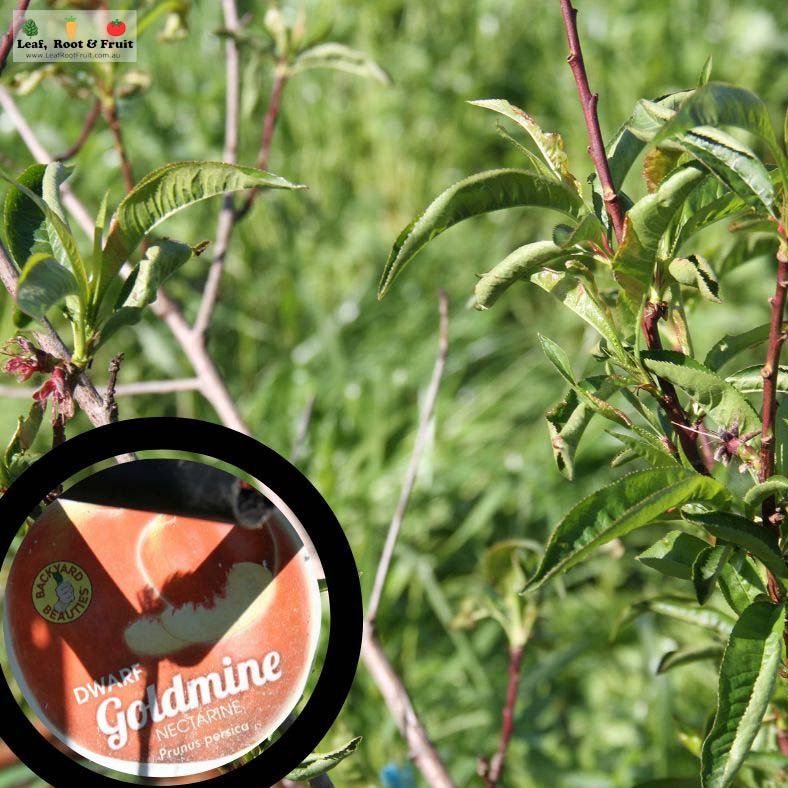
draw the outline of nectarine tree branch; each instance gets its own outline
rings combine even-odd
[[[101,113],[101,101],[96,99],[84,122],[83,128],[76,140],[69,148],[62,153],[53,158],[57,161],[65,161],[76,155],[84,145],[88,139]]]
[[[448,297],[442,289],[439,294],[439,343],[437,357],[424,402],[413,449],[405,477],[400,497],[389,527],[385,544],[377,569],[366,617],[370,623],[374,623],[396,544],[410,499],[429,434],[430,425],[448,354]]]
[[[3,36],[0,42],[0,74],[2,73],[9,55],[11,51],[15,37],[21,24],[21,21],[15,24],[13,20],[7,31]],[[17,4],[16,11],[22,13],[26,11],[29,5],[30,0],[20,0]]]
[[[166,324],[181,347],[200,381],[200,391],[211,404],[222,422],[227,426],[248,435],[249,431],[218,370],[204,346],[193,341],[193,333],[178,304],[166,294],[162,288],[157,293],[157,299],[151,306],[153,312]],[[33,156],[40,163],[52,162],[52,157],[39,141],[35,133],[19,110],[14,100],[5,88],[0,84],[0,104],[12,122]],[[92,238],[93,232],[93,220],[85,207],[66,183],[60,189],[64,205],[85,233]],[[129,271],[128,264],[124,269],[126,275]]]
[[[256,166],[264,171],[267,167],[274,133],[281,109],[281,99],[288,76],[287,65],[283,60],[279,60],[275,67],[274,78],[266,114],[264,118],[262,136]],[[244,217],[250,210],[259,191],[256,187],[249,191],[243,204],[235,213],[236,221]]]
[[[374,623],[399,532],[410,498],[426,443],[437,396],[444,371],[448,352],[448,298],[442,290],[439,294],[439,309],[440,319],[438,353],[422,409],[414,447],[406,473],[402,491],[388,531],[386,542],[378,567],[364,625],[361,656],[408,745],[411,759],[431,788],[453,788],[454,784],[441,758],[416,712],[403,681],[393,667],[376,636]]]
[[[142,381],[115,385],[115,397],[149,395],[157,395],[199,390],[201,385],[200,378],[191,378],[164,380]],[[25,399],[30,397],[35,390],[33,387],[10,385],[0,385],[0,397]]]
[[[114,144],[120,160],[122,173],[125,187],[127,192],[131,191],[134,187],[135,181],[131,164],[124,142],[122,130],[117,111],[117,107],[114,96],[111,96],[102,107],[105,119],[112,133]]]
[[[598,94],[592,94],[585,67],[576,21],[577,11],[572,5],[571,0],[560,0],[564,23],[570,50],[568,61],[575,80],[590,141],[588,150],[600,179],[605,206],[612,223],[617,240],[622,241],[624,228],[624,214],[611,173],[606,154],[597,112]]]
[[[76,370],[74,374],[74,385],[73,394],[77,403],[94,426],[101,426],[110,422],[105,406],[105,402],[84,370]],[[68,364],[71,358],[68,348],[50,322],[43,319],[43,330],[33,332],[38,345],[48,354]],[[18,271],[5,247],[0,242],[0,279],[11,297],[15,299],[19,276]],[[133,459],[133,455],[122,455],[124,460]]]
[[[193,330],[195,339],[199,342],[204,342],[218,296],[220,282],[224,269],[226,256],[236,219],[233,196],[229,194],[224,196],[219,217],[213,257],[204,288]],[[234,36],[229,34],[225,39],[226,96],[225,101],[225,130],[223,160],[228,163],[236,163],[239,134],[240,98],[240,61],[238,45]],[[240,28],[235,0],[223,0],[224,23],[227,30],[235,34]]]

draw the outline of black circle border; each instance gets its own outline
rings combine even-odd
[[[363,609],[358,571],[346,536],[332,510],[311,482],[294,466],[275,451],[255,439],[226,427],[194,419],[173,417],[147,417],[119,421],[95,428],[65,441],[32,464],[0,498],[0,555],[6,556],[19,527],[51,490],[91,465],[128,453],[155,450],[184,451],[204,455],[232,464],[269,486],[289,506],[309,534],[323,566],[331,614],[326,654],[317,683],[302,711],[284,734],[253,759],[226,773],[201,783],[227,786],[272,785],[284,778],[315,750],[338,716],[351,689],[360,657]],[[80,764],[56,748],[39,733],[16,702],[4,674],[0,676],[0,737],[26,766],[50,784],[79,784],[84,786],[129,785],[127,781],[106,776]]]

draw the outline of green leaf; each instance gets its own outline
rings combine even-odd
[[[611,173],[616,189],[620,188],[626,175],[641,152],[659,130],[662,124],[655,121],[638,101],[631,116],[618,131],[613,140],[607,147],[607,151]],[[655,99],[653,103],[657,104],[667,110],[676,110],[692,96],[694,90],[683,90]]]
[[[393,281],[410,261],[428,242],[457,223],[474,216],[507,208],[525,206],[551,208],[578,219],[585,210],[581,197],[566,185],[521,169],[499,169],[478,173],[462,180],[447,189],[401,232],[394,245],[385,266],[379,286],[378,297],[382,298],[389,290]]]
[[[748,207],[743,199],[733,192],[717,178],[709,178],[701,184],[689,195],[677,219],[674,234],[674,240],[669,254],[675,256],[680,248],[684,244],[697,233],[717,222],[748,210],[751,215],[755,215],[753,209]]]
[[[87,300],[88,286],[87,272],[75,240],[67,225],[55,209],[51,208],[40,196],[12,177],[0,167],[0,177],[25,195],[35,204],[45,217],[46,229],[52,255],[59,259],[63,265],[70,268],[79,286],[79,291],[83,302]],[[50,193],[52,188],[57,188],[61,171],[54,164],[46,165],[42,178],[42,193]],[[51,183],[44,183],[51,178]]]
[[[30,257],[22,270],[19,280],[16,298],[20,310],[34,318],[42,320],[50,308],[64,300],[67,296],[79,294],[79,286],[72,273],[48,255],[41,252]]]
[[[33,402],[26,416],[18,417],[17,427],[11,440],[5,449],[3,458],[5,467],[9,467],[14,460],[15,456],[25,454],[31,447],[37,435],[43,420],[44,410],[38,402]]]
[[[705,61],[699,77],[698,86],[701,87],[707,84],[710,80],[713,64],[713,58],[710,54]]]
[[[103,237],[106,223],[109,193],[107,189],[102,199],[96,219],[94,229],[92,268],[94,276],[98,276],[101,268]]]
[[[474,291],[476,309],[488,309],[499,298],[502,293],[518,280],[526,278],[543,267],[550,265],[563,265],[573,254],[549,241],[540,241],[519,247],[479,279]]]
[[[683,390],[709,414],[719,426],[729,428],[737,422],[741,435],[761,429],[760,418],[752,406],[739,391],[702,364],[689,357],[675,351],[665,350],[644,351],[641,355],[641,360],[648,370]]]
[[[288,779],[301,782],[313,779],[329,771],[355,751],[363,737],[356,737],[343,746],[328,753],[311,753],[298,767],[288,774]]]
[[[626,367],[633,362],[621,342],[618,329],[609,308],[598,294],[592,278],[583,275],[579,270],[575,276],[567,272],[560,272],[549,270],[543,270],[531,275],[530,281],[552,295],[596,330],[607,342],[616,358]]]
[[[666,178],[676,167],[682,151],[667,150],[659,148],[652,148],[646,155],[644,159],[643,172],[644,179],[646,183],[648,191],[652,193],[656,191]]]
[[[674,258],[669,265],[670,273],[680,284],[696,288],[704,299],[720,304],[719,291],[719,282],[712,268],[704,257],[694,254],[687,257]]]
[[[724,650],[721,646],[712,644],[704,646],[684,648],[668,652],[663,655],[657,668],[657,674],[663,674],[675,668],[696,662],[710,659],[715,660],[722,656]]]
[[[726,377],[726,381],[732,385],[738,390],[746,394],[759,392],[763,391],[764,379],[762,374],[763,366],[759,364],[748,367],[731,374]],[[778,370],[777,381],[777,390],[780,394],[788,392],[788,367],[780,366]]]
[[[486,550],[482,558],[482,569],[486,583],[502,597],[506,597],[512,593],[518,594],[526,578],[524,563],[524,558],[527,551],[541,553],[541,545],[530,540],[516,539],[506,539],[496,543]]]
[[[583,433],[593,417],[595,411],[579,399],[574,389],[570,389],[566,397],[549,411],[546,416],[554,458],[560,473],[570,480],[574,479],[574,456]],[[608,396],[612,391],[612,386],[609,391],[599,392],[600,396]]]
[[[661,241],[675,214],[682,206],[685,198],[708,176],[696,166],[688,166],[677,170],[665,180],[655,192],[640,199],[628,212],[625,222],[624,237],[612,261],[613,270],[616,278],[625,290],[633,304],[640,304],[652,281]]]
[[[9,189],[5,195],[3,216],[4,232],[11,254],[20,269],[31,255],[38,252],[51,254],[51,249],[46,233],[44,216],[34,201],[23,192],[17,189]],[[19,183],[39,195],[46,165],[34,164],[22,172],[17,179]]]
[[[764,715],[771,699],[781,662],[782,642],[785,614],[783,606],[766,601],[758,601],[746,608],[731,633],[723,658],[720,670],[717,711],[712,729],[703,744],[701,764],[702,785],[706,788],[724,788],[732,783],[759,732]]]
[[[706,356],[704,364],[709,369],[717,371],[743,351],[753,349],[768,339],[770,326],[766,323],[741,334],[732,335],[726,335],[711,347]]]
[[[712,546],[707,546],[698,555],[692,567],[692,580],[698,602],[703,606],[713,592],[720,574],[733,553],[732,545],[719,544]]]
[[[553,177],[552,170],[544,163],[542,159],[526,147],[518,140],[509,133],[500,122],[496,122],[496,132],[517,150],[527,159],[527,163],[531,166],[535,174],[549,179]]]
[[[711,127],[700,127],[679,135],[677,140],[681,146],[705,165],[732,191],[747,202],[753,202],[753,196],[771,215],[776,215],[775,206],[775,193],[769,173],[753,151],[730,135]]]
[[[746,607],[767,591],[765,586],[752,559],[748,556],[741,552],[737,552],[723,568],[718,580],[719,587],[728,604],[737,615],[741,614]]]
[[[716,268],[721,276],[746,263],[762,258],[773,261],[779,246],[779,238],[773,233],[743,233],[725,250],[715,255]]]
[[[727,636],[732,630],[735,622],[730,616],[715,609],[707,607],[699,608],[695,599],[675,596],[661,596],[641,601],[631,606],[624,613],[617,624],[616,631],[618,631],[641,615],[650,612],[707,629],[721,635]]]
[[[558,572],[563,572],[580,562],[599,546],[642,526],[648,525],[666,512],[691,501],[702,502],[714,505],[730,499],[730,494],[723,485],[713,479],[679,467],[646,470],[631,474],[593,493],[574,507],[559,524],[549,539],[542,562],[527,586],[529,590],[537,588]]]
[[[776,148],[776,140],[767,107],[757,95],[747,89],[719,82],[711,82],[696,90],[669,121],[659,130],[652,142],[656,144],[696,127],[713,127],[730,126],[740,128],[764,139],[772,148]]]
[[[333,42],[328,42],[314,46],[299,53],[288,70],[291,77],[306,70],[319,68],[336,70],[376,80],[384,85],[391,85],[392,81],[390,76],[375,60],[365,53],[342,44]]]
[[[599,247],[604,246],[605,236],[604,228],[596,216],[593,212],[589,212],[582,217],[577,225],[573,228],[570,227],[567,234],[560,243],[554,239],[554,241],[564,248],[586,245],[591,241]]]
[[[100,302],[112,279],[143,238],[158,224],[178,211],[199,201],[221,194],[254,188],[305,189],[274,174],[250,167],[242,167],[221,162],[197,161],[184,161],[169,164],[150,173],[142,179],[122,201],[113,215],[109,233],[104,247],[100,284],[96,290],[96,303]]]
[[[547,337],[536,334],[545,355],[558,371],[576,392],[580,399],[596,412],[621,426],[632,427],[632,423],[628,416],[598,396],[594,392],[595,386],[584,381],[576,382],[574,378],[569,359],[564,350]]]
[[[692,576],[692,567],[699,554],[709,546],[708,542],[679,530],[675,530],[670,532],[637,557],[641,563],[667,576],[689,580]]]
[[[571,386],[576,387],[576,383],[569,358],[565,351],[556,343],[547,337],[537,333],[538,340],[546,357],[553,365],[559,373]]]
[[[131,285],[121,304],[110,316],[102,328],[99,342],[95,347],[100,347],[123,326],[135,324],[141,319],[145,307],[156,299],[158,288],[179,268],[191,258],[194,250],[187,245],[169,240],[161,240],[147,250],[144,257],[130,277]]]
[[[782,578],[788,577],[788,569],[782,556],[775,535],[766,527],[755,523],[740,515],[724,512],[693,513],[683,512],[685,519],[703,527],[712,535],[724,541],[744,548],[763,563],[776,576]]]
[[[483,100],[468,101],[469,104],[487,109],[501,114],[518,123],[533,140],[551,171],[556,177],[579,192],[580,188],[576,178],[569,169],[568,160],[563,140],[560,134],[551,132],[544,132],[532,117],[522,110],[503,99]]]
[[[647,460],[653,467],[671,466],[678,461],[671,455],[666,446],[657,439],[651,440],[644,437],[652,434],[643,429],[639,437],[608,431],[611,436],[623,443],[627,450],[631,452],[637,457]]]
[[[767,498],[773,495],[784,498],[788,492],[788,478],[778,475],[771,477],[764,482],[757,484],[748,490],[744,497],[745,504],[752,509],[758,507]]]

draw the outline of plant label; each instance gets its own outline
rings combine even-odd
[[[272,735],[296,706],[304,692],[317,648],[321,616],[320,596],[313,559],[291,523],[276,508],[256,531],[221,522],[58,499],[45,510],[24,537],[9,572],[3,615],[5,638],[12,673],[32,708],[59,739],[92,762],[130,774],[165,777],[195,774],[229,763]]]

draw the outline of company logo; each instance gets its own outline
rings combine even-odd
[[[13,58],[15,62],[46,62],[107,60],[119,62],[135,62],[137,58],[137,12],[117,9],[103,9],[95,11],[41,11],[29,9],[25,12],[14,11],[14,28],[17,32],[13,47]]]
[[[70,623],[77,620],[88,610],[92,597],[92,585],[87,573],[76,564],[66,561],[57,561],[47,565],[39,572],[34,581],[32,591],[33,604],[39,615],[47,621],[57,624]]]

